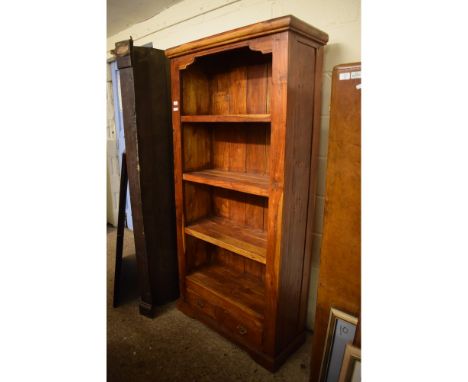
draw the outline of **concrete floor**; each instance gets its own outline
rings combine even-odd
[[[135,251],[132,231],[125,231],[124,256],[122,270],[122,304],[117,309],[112,308],[112,301],[115,255],[116,228],[108,228],[107,239],[107,256],[108,260],[107,277],[107,365],[108,381],[113,382],[123,381],[127,382],[150,381],[182,381],[187,382],[218,381],[222,382],[237,381],[287,381],[297,382],[308,381],[311,343],[311,334],[305,344],[295,353],[288,360],[274,375],[254,362],[248,354],[201,323],[186,316],[177,310],[174,303],[163,306],[159,308],[154,319],[147,318],[138,314],[138,295],[136,274]]]

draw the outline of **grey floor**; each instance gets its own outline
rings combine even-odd
[[[107,243],[107,365],[108,381],[190,381],[194,382],[209,381],[290,381],[297,382],[308,381],[311,343],[311,334],[307,338],[306,342],[274,375],[257,364],[242,350],[201,323],[186,316],[177,310],[174,303],[159,308],[153,320],[139,315],[134,241],[132,231],[126,231],[124,243],[122,305],[115,309],[112,306],[113,281],[114,275],[116,229],[108,228]]]

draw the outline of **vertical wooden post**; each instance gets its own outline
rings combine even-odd
[[[121,175],[120,184],[119,204],[118,217],[117,232],[116,247],[115,269],[114,280],[113,308],[115,308],[119,305],[120,301],[121,268],[123,253],[123,246],[125,222],[125,218],[126,200],[128,180],[126,161],[126,154],[125,151],[122,155]]]

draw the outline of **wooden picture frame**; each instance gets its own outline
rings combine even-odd
[[[337,382],[338,380],[345,349],[343,345],[343,338],[351,343],[353,342],[357,328],[358,322],[358,318],[340,310],[332,307],[330,313],[326,338],[319,377],[319,382]],[[341,343],[337,343],[337,336],[341,336]]]
[[[346,347],[342,365],[338,382],[360,382],[361,380],[360,373],[361,353],[361,349],[350,344],[349,343]],[[358,372],[357,366],[359,368]]]

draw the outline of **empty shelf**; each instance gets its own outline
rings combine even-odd
[[[268,196],[269,180],[267,175],[248,173],[232,172],[220,170],[209,169],[200,171],[188,172],[183,174],[183,180],[209,185],[257,195],[262,196]]]
[[[181,116],[181,121],[184,122],[270,122],[271,118],[270,114],[223,114],[215,115],[185,115]]]
[[[262,230],[239,225],[227,219],[218,217],[211,217],[197,222],[189,226],[185,227],[185,233],[192,236],[220,247],[263,264],[266,264],[266,232]]]

